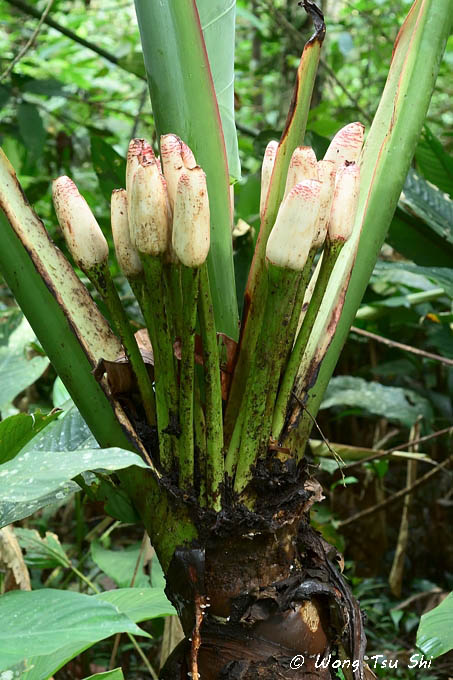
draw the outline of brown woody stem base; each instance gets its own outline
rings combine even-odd
[[[316,482],[306,479],[304,485],[276,488],[267,508],[252,513],[239,504],[219,517],[196,546],[175,551],[167,576],[167,593],[179,611],[186,638],[173,652],[161,672],[161,680],[195,679],[204,680],[328,679],[336,671],[319,663],[331,654],[334,661],[339,647],[341,657],[362,662],[365,642],[359,608],[337,567],[338,554],[309,526],[309,510],[317,493]],[[348,676],[357,680],[363,677],[361,667]]]

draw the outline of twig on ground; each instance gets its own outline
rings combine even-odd
[[[354,333],[376,341],[386,345],[390,347],[394,347],[423,357],[437,361],[446,365],[453,366],[453,359],[449,359],[445,357],[416,348],[384,337],[366,330],[352,326],[350,330]]]
[[[404,498],[408,494],[413,492],[417,488],[428,481],[435,475],[453,461],[453,454],[444,461],[431,470],[423,476],[418,479],[415,483],[400,490],[385,500],[357,513],[349,518],[340,521],[337,525],[340,528],[348,525],[356,521],[380,511],[389,505]]]

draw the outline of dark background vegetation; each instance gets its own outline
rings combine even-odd
[[[338,466],[323,443],[325,437],[349,465],[360,454],[350,447],[368,448],[362,457],[397,446],[409,452],[409,441],[439,432],[452,424],[453,368],[453,170],[452,95],[453,42],[450,37],[425,126],[402,199],[354,326],[379,338],[351,332],[313,432],[312,463],[327,495],[313,516],[317,527],[344,552],[347,572],[368,615],[369,649],[405,660],[413,648],[419,616],[453,586],[452,473],[445,468],[410,494],[409,535],[404,555],[402,593],[392,595],[388,582],[400,528],[402,500],[341,525],[359,512],[381,502],[406,486],[408,457],[383,457],[348,468],[343,481]],[[15,168],[30,200],[60,247],[64,248],[50,200],[51,179],[63,173],[74,178],[109,238],[109,198],[112,189],[123,185],[125,152],[131,136],[145,136],[156,142],[133,5],[129,0],[54,0],[48,18],[74,33],[73,39],[44,23],[33,44],[8,74],[8,67],[33,34],[39,20],[6,0],[0,5],[0,142]],[[238,290],[243,290],[258,225],[259,174],[264,145],[282,131],[300,53],[311,28],[296,0],[238,0],[235,101],[243,176],[236,188],[236,217],[251,226],[235,233],[235,256]],[[370,126],[384,84],[396,33],[411,4],[406,0],[325,0],[323,4],[328,29],[306,139],[321,156],[333,134],[343,125],[357,119]],[[108,588],[109,571],[90,550],[90,540],[102,535],[104,549],[137,549],[143,530],[106,519],[103,506],[80,494],[60,508],[53,507],[22,523],[24,527],[56,532],[74,561],[97,583]],[[2,407],[2,418],[19,411],[48,411],[66,397],[51,367],[35,382]],[[20,318],[5,284],[0,287],[0,330],[3,350],[0,380],[6,385],[12,360],[8,353],[8,337]],[[107,640],[85,654],[55,678],[80,677],[108,666],[112,644]],[[43,586],[85,588],[73,573],[34,561],[30,566],[34,589]],[[451,436],[444,434],[419,443],[418,450],[430,459],[417,465],[416,478],[420,478],[452,454]],[[143,676],[141,661],[129,644],[121,644],[118,658],[128,678]],[[157,666],[162,618],[151,623],[156,640],[141,644]],[[453,663],[444,656],[424,677],[451,677]],[[403,666],[397,671],[385,672],[385,678],[413,678],[418,673]],[[126,304],[131,303],[130,292],[111,257]],[[29,0],[29,8],[41,15],[46,3]],[[382,344],[380,336],[408,345],[406,349]],[[433,359],[414,352],[415,348],[438,356]],[[130,304],[132,317],[138,311]]]

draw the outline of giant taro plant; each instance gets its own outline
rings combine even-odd
[[[322,161],[302,143],[325,29],[323,15],[310,0],[301,3],[313,20],[315,32],[303,49],[286,126],[279,142],[270,142],[262,165],[261,225],[245,295],[243,316],[239,333],[232,253],[231,180],[239,174],[232,104],[234,1],[173,0],[163,3],[135,0],[156,127],[160,137],[160,160],[145,139],[130,142],[125,187],[112,194],[112,227],[118,261],[129,281],[145,319],[146,331],[134,336],[108,270],[108,246],[86,203],[69,177],[56,179],[53,191],[55,208],[74,261],[91,280],[106,304],[112,323],[111,329],[68,261],[49,239],[44,226],[27,202],[5,154],[0,155],[1,271],[101,448],[118,447],[140,453],[143,462],[117,472],[121,484],[138,511],[166,574],[168,596],[179,612],[186,637],[166,663],[161,678],[280,678],[330,677],[331,669],[318,661],[335,652],[349,677],[361,678],[369,672],[363,661],[365,643],[360,610],[339,570],[339,555],[309,525],[309,508],[322,497],[320,487],[307,470],[304,452],[312,422],[379,252],[398,199],[425,116],[451,21],[450,0],[415,0],[396,41],[387,83],[363,149],[363,125],[355,122],[338,132]],[[119,387],[111,367],[120,361],[122,379]],[[299,654],[305,659],[292,668],[291,659]]]

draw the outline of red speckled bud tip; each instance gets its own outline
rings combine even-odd
[[[187,267],[200,267],[205,261],[209,252],[210,242],[210,217],[209,204],[205,174],[201,168],[197,166],[191,169],[185,169],[181,175],[178,182],[174,208],[172,242],[173,248],[179,260]]]
[[[130,236],[128,217],[127,200],[127,192],[123,189],[113,190],[111,201],[111,225],[116,254],[119,266],[126,276],[138,276],[142,271],[143,267],[138,252],[133,245]]]
[[[275,161],[278,145],[278,141],[273,140],[268,143],[264,154],[261,172],[261,182],[260,205],[260,216],[262,217],[264,212],[270,181]]]
[[[192,169],[196,167],[196,161],[194,155],[188,145],[177,136],[173,134],[169,134],[161,136],[161,157],[163,168],[163,172],[166,180],[170,207],[173,212],[178,182],[181,175],[186,169]]]
[[[360,167],[355,163],[351,163],[345,162],[337,172],[333,199],[331,209],[328,230],[328,237],[331,242],[338,241],[347,241],[351,235],[354,225],[358,202],[360,183]]]
[[[335,162],[338,169],[345,161],[353,162],[357,162],[363,145],[365,126],[359,122],[353,122],[340,130],[333,139],[323,159]]]
[[[309,179],[318,180],[318,172],[316,155],[311,147],[305,146],[299,146],[294,150],[290,162],[286,182],[284,198],[286,197],[293,187],[299,183]]]
[[[302,270],[305,264],[315,236],[320,207],[320,201],[321,183],[316,180],[305,180],[293,187],[280,207],[275,224],[268,239],[266,250],[266,258],[275,265],[286,269]]]

